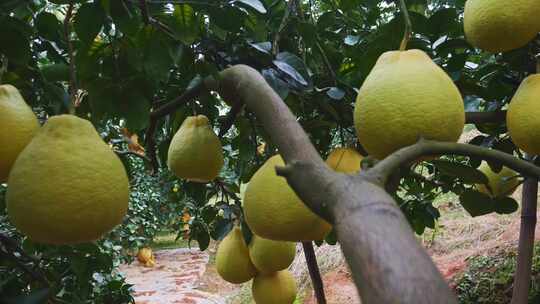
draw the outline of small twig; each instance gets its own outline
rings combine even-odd
[[[8,258],[14,262],[19,268],[29,275],[34,279],[39,281],[45,285],[43,286],[49,286],[49,283],[43,273],[34,270],[27,266],[20,258],[24,258],[28,261],[37,262],[29,256],[22,250],[21,250],[16,242],[10,238],[4,235],[0,234],[0,244],[5,248],[0,248],[0,254]],[[15,252],[19,253],[20,257],[16,257]]]
[[[141,12],[143,19],[143,21],[147,26],[150,22],[150,20],[148,7],[146,1],[147,0],[140,0],[139,4],[140,6]]]
[[[312,242],[302,242],[305,257],[313,287],[314,291],[318,304],[327,304],[324,291],[324,287],[319,268],[317,264],[316,255],[313,246]]]
[[[466,123],[471,124],[496,123],[504,122],[506,119],[506,111],[493,111],[491,112],[466,112]]]
[[[121,155],[130,155],[135,156],[142,159],[146,162],[150,163],[152,161],[146,156],[132,151],[124,150],[113,150],[116,154]]]
[[[320,53],[326,68],[330,74],[334,81],[335,86],[337,83],[336,74],[324,50],[318,40],[317,39],[316,46]]]
[[[400,8],[404,18],[405,22],[405,26],[404,35],[400,45],[400,51],[404,51],[405,50],[410,39],[412,35],[412,25],[408,10],[406,5],[405,0],[398,0],[399,2]]]
[[[74,55],[74,50],[73,45],[70,38],[70,24],[73,14],[75,6],[74,3],[70,3],[68,8],[66,14],[64,21],[64,30],[65,38],[68,48],[69,67],[70,73],[69,89],[70,97],[70,114],[74,114],[78,102],[77,101],[78,91],[76,75],[76,71]]]
[[[156,149],[155,144],[156,145],[154,136],[157,129],[157,124],[160,118],[170,114],[176,110],[179,107],[187,103],[201,94],[206,89],[204,83],[204,79],[199,79],[192,87],[186,90],[183,94],[166,104],[151,112],[149,125],[145,137],[147,157],[150,159],[151,168],[153,173],[157,172],[159,165],[155,149]]]
[[[243,107],[242,103],[236,102],[238,103],[234,103],[231,109],[228,113],[225,119],[222,123],[220,127],[220,131],[218,136],[221,138],[227,133],[232,126],[238,115],[241,111]]]
[[[540,168],[529,162],[517,158],[510,154],[496,150],[481,147],[473,145],[450,142],[440,142],[420,139],[416,144],[400,149],[379,162],[370,170],[361,174],[368,176],[374,177],[381,185],[385,185],[393,172],[403,165],[413,162],[422,156],[450,154],[474,157],[489,161],[499,162],[503,165],[521,173],[526,176],[536,177],[540,177]]]
[[[274,37],[272,47],[272,53],[275,57],[279,52],[279,39],[280,41],[282,31],[283,31],[288,23],[288,19],[289,19],[291,13],[296,5],[296,0],[289,0],[288,8],[285,12],[277,31]]]

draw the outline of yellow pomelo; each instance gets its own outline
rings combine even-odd
[[[168,152],[168,165],[178,178],[181,178],[196,182],[209,182],[216,178],[224,163],[221,142],[212,129],[206,116],[201,115],[186,118],[172,140]]]
[[[249,253],[251,261],[258,271],[262,273],[270,273],[282,270],[288,268],[294,260],[296,253],[296,243],[283,241],[277,241],[265,239],[254,234],[249,247]]]
[[[290,272],[286,270],[281,271],[268,274],[260,274],[255,277],[252,284],[252,292],[253,298],[256,304],[291,304],[295,301],[297,292],[296,282]]]
[[[32,240],[43,243],[58,244],[73,244],[96,240],[122,222],[128,208],[129,190],[129,182],[122,162],[101,138],[90,122],[71,115],[61,115],[50,118],[21,153],[14,164],[8,179],[7,204],[8,215],[14,225]]]
[[[11,168],[19,154],[30,141],[37,131],[39,127],[38,120],[30,107],[26,103],[17,89],[10,85],[0,85],[0,130],[2,130],[0,133],[0,183],[5,182],[7,179]]]
[[[488,163],[483,161],[478,169],[480,171],[488,178],[489,187],[491,188],[491,193],[489,190],[484,184],[477,184],[476,186],[479,191],[493,197],[498,197],[507,196],[511,195],[519,184],[518,173],[513,170],[503,166],[501,171],[498,173],[494,172],[489,166]]]
[[[512,140],[519,148],[528,153],[536,155],[540,154],[540,74],[536,74],[528,77],[523,81],[509,105],[506,119],[508,130]]]
[[[352,148],[335,148],[328,156],[326,162],[334,171],[350,174],[357,173],[361,170],[361,162],[363,158],[361,154]]]
[[[467,0],[464,12],[464,29],[466,38],[472,45],[487,51],[494,52],[503,52],[519,48],[524,46],[536,36],[540,30],[540,1],[536,0]]]
[[[323,239],[329,232],[332,226],[308,209],[288,184],[285,178],[277,175],[275,171],[275,166],[285,166],[284,162],[280,155],[275,155],[266,161],[253,176],[246,189],[243,203],[245,219],[252,231],[259,236],[270,240],[291,241],[295,242],[300,241],[319,240]]]
[[[378,159],[382,159],[397,150],[415,143],[420,138],[442,141],[457,141],[462,132],[465,121],[464,103],[459,91],[447,74],[431,60],[427,54],[419,50],[409,50],[407,51],[392,51],[382,54],[359,90],[354,111],[354,123],[359,140],[368,153]]]
[[[216,265],[218,274],[226,281],[231,283],[238,284],[246,282],[253,278],[256,274],[256,270],[249,257],[249,250],[246,244],[240,228],[235,226],[221,242],[218,247],[216,255]]]

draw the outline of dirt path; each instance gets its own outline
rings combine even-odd
[[[129,265],[124,265],[120,267],[120,271],[126,276],[128,283],[133,284],[134,297],[137,304],[225,304],[225,300],[222,297],[200,290],[200,280],[206,269],[209,259],[208,253],[193,249],[180,248],[180,249],[163,250],[155,252],[156,266],[152,268],[146,268],[136,261]]]

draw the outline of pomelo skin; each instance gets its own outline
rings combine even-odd
[[[311,211],[300,199],[288,184],[285,178],[277,175],[275,169],[276,166],[284,166],[284,162],[280,155],[275,155],[266,161],[253,176],[246,189],[243,203],[245,219],[252,231],[259,236],[267,239],[279,241],[289,241],[294,242],[316,240],[322,240],[331,231],[331,225]]]
[[[265,273],[267,274],[286,269],[291,265],[294,260],[296,253],[296,243],[281,241],[276,241],[265,239],[254,234],[249,247],[249,253],[251,261],[259,273]]]
[[[236,225],[221,242],[218,247],[216,255],[216,266],[218,274],[226,281],[231,283],[238,284],[246,282],[252,279],[258,272],[250,260],[248,247],[245,242],[241,229]]]
[[[122,222],[128,208],[129,192],[129,182],[124,166],[118,157],[102,139],[90,122],[72,115],[52,116],[38,132],[32,140],[19,155],[9,175],[6,199],[8,216],[14,226],[33,241],[50,244],[76,244],[96,240]]]
[[[252,294],[256,304],[291,304],[295,301],[297,292],[296,282],[290,272],[286,270],[281,271],[269,274],[260,274],[255,277],[252,284]]]
[[[528,153],[534,155],[540,155],[540,74],[535,74],[526,78],[521,84],[511,101],[508,108],[506,120],[509,133],[512,140],[519,148]]]
[[[39,128],[39,123],[36,116],[31,109],[26,103],[17,89],[10,85],[0,85],[0,183],[7,181],[10,170],[19,154],[31,140]]]
[[[329,154],[326,160],[326,164],[330,166],[334,170],[342,173],[351,174],[358,173],[361,169],[361,163],[363,156],[359,152],[352,148],[336,148]]]
[[[199,115],[186,118],[177,132],[174,136],[170,144],[168,152],[168,165],[170,169],[178,178],[182,178],[191,181],[205,183],[214,180],[218,175],[224,163],[222,148],[221,142],[210,126],[208,118],[203,115]]]
[[[420,50],[408,50],[406,51],[391,51],[382,54],[362,85],[357,96],[354,112],[354,122],[357,135],[361,144],[370,155],[378,159],[382,159],[399,149],[416,143],[419,138],[441,141],[454,142],[458,140],[463,130],[465,122],[464,104],[460,92],[448,75],[438,66],[431,59],[426,53]]]
[[[524,46],[529,42],[533,40],[540,30],[540,1],[536,0],[468,0],[465,5],[464,16],[464,30],[467,41],[476,47],[493,53],[504,52],[519,48]]]

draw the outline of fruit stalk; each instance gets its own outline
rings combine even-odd
[[[408,10],[406,5],[405,0],[399,0],[400,9],[402,13],[404,18],[405,24],[404,36],[401,42],[399,50],[402,51],[406,50],[406,48],[412,34],[412,24]]]
[[[312,242],[302,242],[305,257],[313,287],[318,304],[326,304],[326,300],[325,296],[323,283],[317,263],[316,257]]]
[[[523,186],[522,196],[521,224],[518,249],[517,266],[511,304],[524,304],[528,303],[528,296],[531,283],[532,261],[534,248],[535,230],[537,219],[536,215],[538,194],[538,178],[530,177],[525,179]],[[528,160],[532,160],[532,157],[527,157]]]

